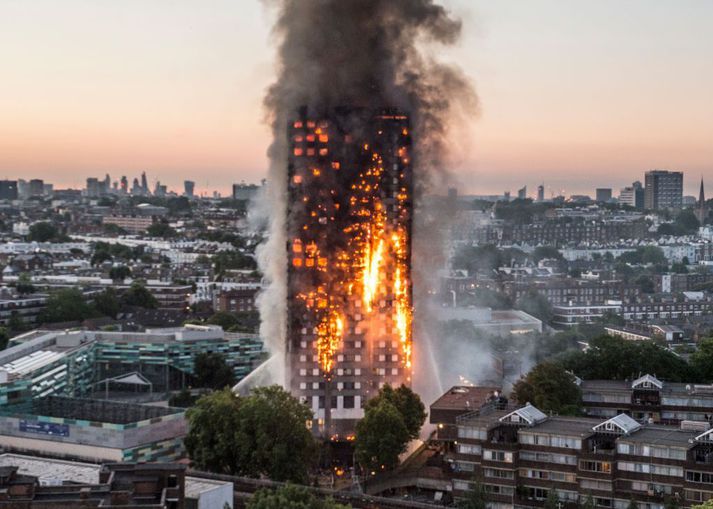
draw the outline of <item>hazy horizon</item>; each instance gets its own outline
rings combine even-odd
[[[269,131],[262,121],[262,94],[274,76],[270,14],[258,0],[175,0],[129,0],[99,3],[89,0],[3,0],[0,4],[0,61],[5,69],[0,96],[0,178],[44,178],[59,187],[83,187],[87,176],[136,176],[146,170],[152,187],[156,179],[179,191],[185,178],[196,181],[198,190],[227,192],[234,181],[258,182],[266,173]],[[464,19],[463,43],[444,57],[459,64],[474,81],[481,103],[480,114],[455,141],[460,148],[453,169],[465,194],[497,194],[527,185],[530,197],[543,182],[548,196],[561,192],[593,195],[595,187],[619,188],[643,177],[646,169],[667,168],[685,172],[685,194],[696,195],[700,177],[713,180],[713,148],[707,139],[713,130],[713,103],[708,96],[713,86],[713,43],[706,24],[713,14],[713,3],[686,1],[613,0],[560,2],[556,0],[514,1],[444,0],[444,4]]]

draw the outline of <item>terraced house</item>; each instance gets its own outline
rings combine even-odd
[[[625,414],[619,414],[607,420],[576,417],[549,416],[530,405],[515,409],[499,409],[495,406],[487,405],[479,410],[459,416],[456,420],[457,436],[443,436],[445,455],[451,466],[453,493],[456,498],[462,497],[478,483],[482,484],[487,494],[491,509],[542,507],[551,490],[555,490],[563,507],[575,507],[591,495],[597,507],[626,509],[633,499],[641,509],[663,509],[666,502],[674,501],[681,507],[690,507],[713,497],[713,430],[708,429],[708,423],[677,426],[642,424]]]

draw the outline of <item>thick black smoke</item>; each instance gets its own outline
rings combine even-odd
[[[271,166],[268,181],[268,194],[262,202],[270,225],[269,241],[259,249],[259,262],[270,286],[259,299],[263,322],[261,332],[274,352],[279,353],[284,345],[286,309],[286,239],[287,125],[299,107],[306,106],[311,117],[320,117],[339,107],[364,108],[374,111],[385,108],[396,108],[410,115],[414,144],[415,168],[414,175],[417,188],[423,190],[433,175],[440,175],[452,118],[475,106],[475,95],[468,80],[458,68],[438,62],[422,50],[435,45],[452,45],[460,38],[461,22],[432,0],[264,0],[278,13],[273,33],[278,42],[277,79],[267,92],[264,105],[275,137],[270,150]],[[419,235],[418,216],[415,227]]]

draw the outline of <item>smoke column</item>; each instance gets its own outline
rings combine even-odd
[[[370,109],[395,108],[409,113],[414,137],[414,169],[417,209],[421,206],[419,198],[435,181],[443,182],[442,165],[447,152],[449,129],[453,119],[474,107],[476,99],[469,82],[459,69],[439,62],[421,51],[431,45],[452,45],[458,41],[462,24],[432,0],[265,0],[266,4],[277,12],[277,18],[273,31],[279,45],[277,60],[277,78],[266,94],[265,107],[274,138],[269,150],[270,164],[266,194],[261,197],[257,213],[268,225],[268,240],[258,248],[258,260],[267,284],[258,301],[262,319],[260,331],[272,355],[284,356],[286,330],[287,268],[288,262],[285,246],[290,232],[286,232],[288,147],[285,127],[299,108],[305,106],[311,115],[319,117],[336,108],[347,106]],[[414,247],[416,297],[420,292],[418,275],[427,271],[417,265],[430,257],[419,257],[419,245],[427,245],[431,251],[441,244],[420,241],[417,237]],[[434,229],[421,224],[417,212],[413,231],[422,239],[434,233]],[[272,381],[284,384],[284,371],[271,373]],[[415,321],[420,319],[417,301]],[[417,345],[415,356],[418,364],[419,349]]]

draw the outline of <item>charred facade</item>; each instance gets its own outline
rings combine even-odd
[[[411,136],[408,116],[398,111],[337,109],[327,115],[311,116],[305,107],[289,123],[287,246],[289,262],[287,292],[287,348],[288,382],[292,392],[311,407],[315,414],[314,431],[328,437],[349,438],[356,420],[363,416],[363,404],[385,383],[396,385],[411,382],[412,346],[411,342],[412,300],[411,264],[412,186]]]

